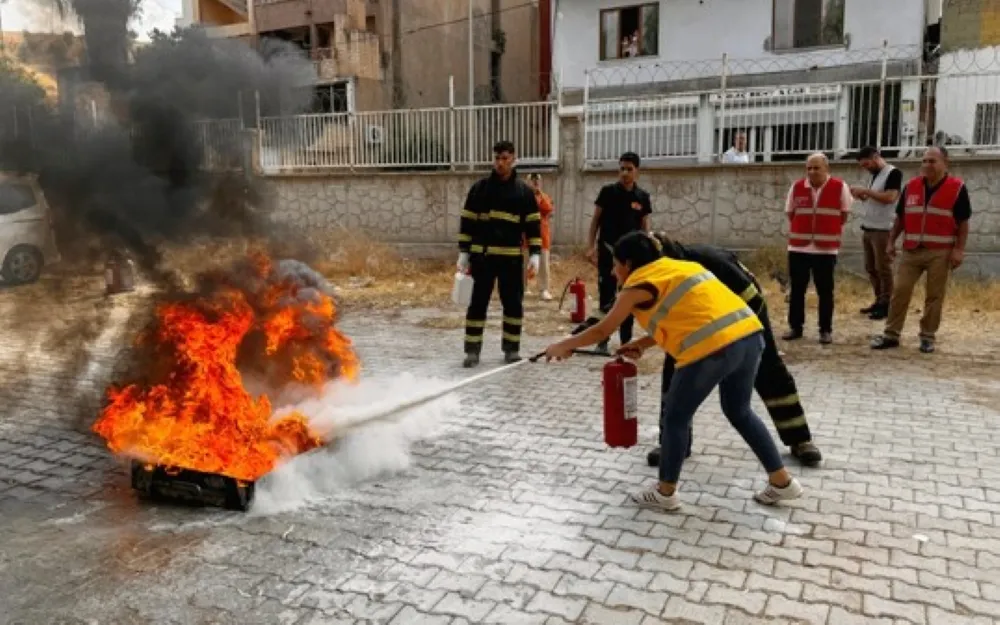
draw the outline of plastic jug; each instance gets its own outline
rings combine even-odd
[[[471,275],[460,272],[455,273],[452,295],[452,300],[457,306],[466,307],[471,303],[474,280]]]

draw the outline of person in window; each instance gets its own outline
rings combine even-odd
[[[722,162],[725,164],[746,164],[751,162],[750,154],[747,151],[747,138],[745,133],[741,131],[734,136],[734,145],[722,154]]]
[[[758,503],[772,505],[802,496],[802,486],[790,475],[767,428],[751,406],[755,378],[764,348],[763,327],[757,316],[740,297],[700,264],[663,257],[659,242],[647,232],[632,232],[619,239],[614,248],[614,272],[623,288],[609,314],[597,325],[548,347],[545,353],[547,360],[569,358],[575,350],[603,341],[630,316],[637,318],[649,335],[620,347],[618,354],[635,359],[655,345],[671,357],[676,367],[668,387],[661,390],[661,449],[658,486],[632,495],[632,500],[642,507],[671,511],[679,509],[678,482],[688,446],[689,432],[695,412],[717,387],[723,413],[760,461],[768,475],[768,485],[753,496]]]

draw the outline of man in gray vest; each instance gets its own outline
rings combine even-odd
[[[861,209],[865,268],[873,288],[875,303],[859,311],[874,320],[887,318],[893,286],[893,272],[892,259],[886,250],[895,217],[895,207],[902,188],[902,172],[886,162],[876,148],[868,146],[861,149],[857,156],[860,166],[872,176],[867,187],[851,187],[851,195],[862,202]]]

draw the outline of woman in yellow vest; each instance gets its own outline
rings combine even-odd
[[[662,257],[660,243],[646,232],[633,232],[619,239],[614,250],[614,272],[622,288],[611,311],[600,323],[581,333],[550,346],[546,351],[547,360],[569,358],[573,350],[605,341],[630,314],[645,328],[648,335],[620,347],[618,354],[637,359],[647,349],[657,344],[676,361],[676,371],[668,388],[661,389],[661,448],[658,487],[631,496],[640,506],[672,511],[680,508],[677,485],[688,445],[690,424],[696,411],[717,386],[723,413],[748,444],[768,473],[768,486],[753,496],[761,504],[770,505],[802,496],[802,486],[788,473],[769,431],[750,406],[756,373],[764,346],[761,324],[752,310],[710,272],[697,263]]]

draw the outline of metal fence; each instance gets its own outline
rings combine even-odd
[[[826,82],[808,81],[797,68],[768,68],[754,73],[747,62],[730,63],[725,57],[718,63],[719,75],[712,77],[699,65],[692,76],[672,76],[658,82],[651,74],[638,83],[632,75],[616,84],[597,70],[588,80],[584,95],[584,150],[587,167],[603,167],[615,162],[621,153],[631,149],[647,162],[667,165],[718,162],[741,134],[752,161],[796,160],[811,152],[824,152],[835,158],[844,158],[865,145],[877,146],[890,157],[911,157],[930,144],[947,145],[953,156],[1000,154],[1000,60],[993,51],[953,52],[928,61],[918,57],[907,61],[902,53],[884,50],[878,63],[860,62],[827,69],[827,75],[844,74],[848,79]],[[705,81],[716,81],[716,86],[704,87]]]
[[[521,164],[553,164],[557,162],[557,128],[555,102],[524,103],[348,113],[316,114],[261,118],[259,125],[259,148],[261,169],[266,173],[308,169],[444,169],[481,166],[492,162],[492,147],[497,140],[513,141]]]

